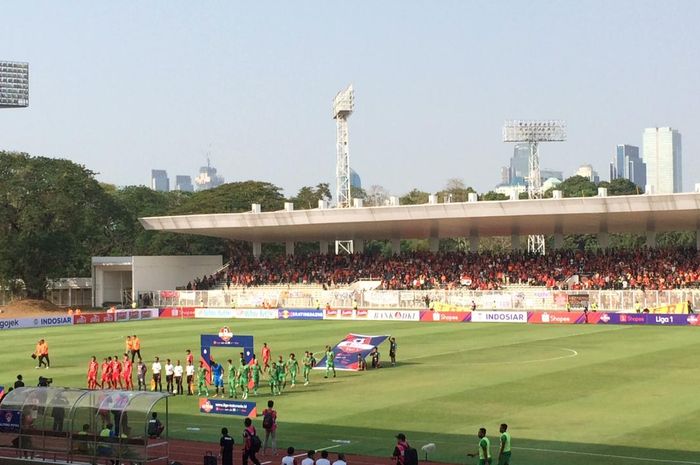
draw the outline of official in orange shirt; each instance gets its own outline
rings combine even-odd
[[[50,366],[50,363],[48,349],[48,345],[44,339],[41,339],[37,344],[35,351],[35,355],[37,356],[38,360],[38,365],[34,368],[41,368],[43,364],[47,370]]]
[[[131,354],[133,349],[133,344],[132,337],[127,335],[125,345],[125,349],[127,354]]]
[[[132,342],[131,357],[132,363],[134,362],[135,358],[135,357],[138,353],[138,358],[142,358],[140,351],[140,342],[139,338],[135,335],[133,335],[131,341]]]

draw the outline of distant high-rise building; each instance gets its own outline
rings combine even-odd
[[[360,189],[362,186],[361,178],[357,172],[351,168],[350,171],[350,184],[352,188]]]
[[[682,158],[681,135],[678,131],[668,127],[659,127],[655,128],[645,128],[643,135],[643,158],[646,165],[646,178],[647,192],[654,193],[673,193],[682,191]]]
[[[520,179],[525,180],[529,177],[529,164],[530,148],[529,144],[515,144],[514,149],[514,154],[510,161],[510,184],[520,184],[513,181]]]
[[[207,166],[201,167],[199,173],[196,177],[194,182],[197,190],[200,191],[209,189],[217,187],[221,185],[225,182],[223,177],[217,174],[217,169],[211,166],[208,158],[207,161]]]
[[[588,164],[584,164],[579,167],[575,173],[576,176],[580,176],[584,177],[588,179],[592,182],[596,183],[601,182],[598,173],[593,169],[592,165]]]
[[[646,165],[640,156],[638,147],[624,144],[626,145],[617,145],[616,149],[616,153],[610,165],[610,181],[621,178],[627,179],[643,189],[646,184]]]
[[[510,183],[510,168],[505,166],[504,166],[502,167],[501,168],[500,177],[500,181],[499,185],[509,185]]]
[[[174,190],[178,191],[189,192],[194,192],[194,187],[192,183],[192,179],[191,176],[183,175],[177,175],[176,177]]]
[[[541,177],[543,182],[548,179],[553,179],[551,178],[557,179],[561,181],[563,181],[563,173],[562,171],[546,169],[541,169],[540,171]]]
[[[165,170],[153,169],[151,172],[151,189],[162,192],[169,192],[169,179]]]

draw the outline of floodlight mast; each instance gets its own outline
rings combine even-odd
[[[349,141],[348,119],[354,110],[354,90],[352,84],[347,87],[335,96],[333,103],[333,117],[336,121],[336,150],[337,154],[336,169],[336,208],[348,208],[352,206],[352,200],[350,178],[350,164]],[[353,254],[353,240],[343,240],[335,242],[335,254],[343,252]]]
[[[566,122],[554,120],[546,121],[518,120],[505,121],[503,129],[503,142],[527,142],[530,149],[528,183],[527,190],[529,199],[538,199],[543,197],[541,176],[540,172],[538,147],[540,142],[554,142],[566,140]],[[529,235],[528,240],[528,252],[541,254],[545,254],[545,241],[543,235]]]

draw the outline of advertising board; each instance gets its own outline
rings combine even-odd
[[[472,322],[504,323],[527,323],[528,317],[528,313],[523,311],[474,311],[472,314]]]

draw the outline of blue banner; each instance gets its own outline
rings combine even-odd
[[[256,418],[257,416],[256,402],[252,402],[240,400],[233,400],[205,398],[199,398],[200,413],[209,414],[233,415]]]
[[[377,347],[390,336],[384,335],[373,336],[361,335],[350,333],[332,349],[334,356],[334,364],[336,370],[358,370],[359,366],[359,360],[367,357],[373,349]],[[317,364],[315,369],[326,369],[327,356],[325,355]]]
[[[0,432],[9,433],[14,433],[19,432],[21,416],[21,412],[18,410],[0,410]]]
[[[324,317],[324,311],[320,309],[278,309],[278,319],[303,320],[322,320]]]

